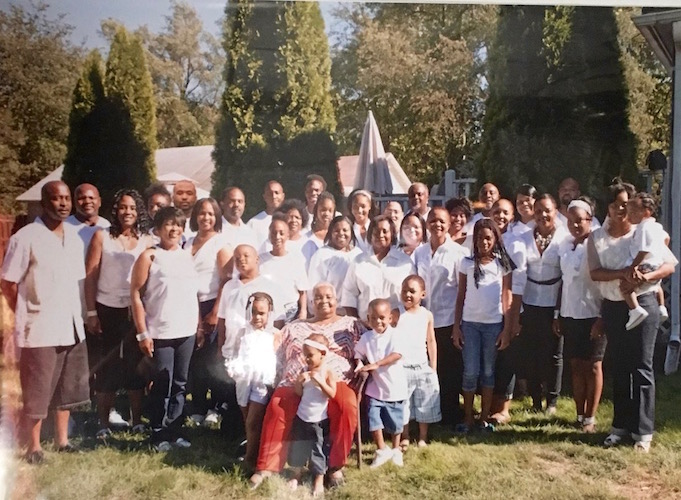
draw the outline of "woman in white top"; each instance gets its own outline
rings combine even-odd
[[[324,245],[331,221],[334,217],[336,206],[335,199],[331,193],[324,191],[318,195],[317,201],[314,207],[311,228],[306,234],[307,242],[303,245],[302,252],[306,261],[306,268],[309,269],[309,265],[312,257],[316,251]]]
[[[342,287],[351,263],[362,251],[354,245],[356,241],[352,229],[352,222],[348,217],[340,215],[332,220],[325,238],[325,245],[316,252],[311,259],[308,272],[308,279],[311,290],[319,283],[330,283],[334,287],[337,297],[341,296]],[[309,299],[310,306],[309,311],[312,304],[312,297]]]
[[[413,255],[418,274],[425,281],[425,306],[433,315],[435,336],[437,348],[437,372],[440,384],[440,402],[442,418],[446,423],[453,423],[461,412],[459,405],[463,371],[463,362],[460,350],[456,349],[451,341],[452,329],[454,322],[454,307],[458,290],[459,269],[462,259],[469,254],[462,246],[454,242],[449,235],[451,217],[447,209],[441,206],[431,207],[428,217],[428,225],[430,232],[430,242],[416,249]]]
[[[217,202],[212,198],[205,198],[198,201],[193,207],[189,223],[190,229],[197,234],[189,238],[183,248],[190,252],[199,281],[199,308],[205,334],[203,346],[195,350],[191,360],[189,372],[188,391],[192,395],[191,417],[195,422],[210,425],[219,421],[216,406],[222,403],[219,393],[220,382],[217,377],[222,369],[217,357],[217,313],[222,287],[231,273],[228,269],[228,263],[232,257],[233,250],[226,242],[221,233],[222,225],[222,212]],[[207,391],[211,390],[211,405],[207,399]]]
[[[604,442],[605,446],[613,446],[620,443],[625,436],[630,435],[633,439],[637,450],[645,452],[649,451],[654,431],[655,379],[653,368],[653,354],[659,326],[659,309],[655,294],[655,285],[650,283],[668,276],[674,272],[674,265],[665,262],[656,270],[645,274],[639,279],[635,279],[627,269],[631,259],[631,244],[635,228],[627,218],[627,201],[636,194],[633,185],[617,182],[607,188],[608,218],[604,226],[592,232],[587,243],[588,260],[592,280],[599,282],[603,301],[601,312],[613,364],[612,368],[614,413],[611,432]],[[639,303],[649,314],[638,326],[628,332],[625,327],[628,315],[628,309],[622,293],[628,293],[635,289]]]
[[[101,339],[101,360],[90,368],[95,371],[94,388],[96,392],[100,428],[96,437],[104,438],[110,435],[109,413],[114,407],[116,391],[122,388],[126,389],[129,398],[134,432],[144,431],[144,426],[141,422],[143,391],[146,381],[139,371],[138,365],[142,358],[134,338],[134,327],[130,311],[130,279],[132,267],[140,254],[152,245],[152,239],[148,233],[149,221],[143,200],[136,190],[119,190],[114,198],[111,227],[95,232],[89,247],[86,260],[85,298],[87,307],[86,322],[89,331]]]
[[[379,215],[372,220],[367,233],[371,246],[370,250],[358,255],[349,268],[346,278],[343,283],[343,290],[341,300],[347,314],[366,321],[369,302],[376,298],[383,298],[389,300],[392,308],[398,308],[402,281],[409,275],[415,273],[416,270],[411,258],[396,248],[397,234],[392,220],[387,215]]]
[[[449,234],[452,240],[462,246],[466,240],[467,234],[467,227],[468,221],[473,217],[473,207],[469,199],[463,196],[462,198],[452,198],[446,201],[445,206],[450,215],[451,224],[450,225]]]
[[[180,244],[186,220],[183,211],[173,207],[164,207],[156,215],[154,225],[160,241],[158,246],[145,250],[140,256],[133,267],[130,289],[133,315],[139,348],[145,356],[151,359],[154,370],[153,383],[149,396],[149,414],[152,431],[151,442],[158,451],[168,451],[172,446],[189,447],[190,443],[183,438],[179,432],[184,420],[183,414],[189,365],[195,342],[199,347],[203,345],[203,331],[199,314],[198,279],[190,253],[182,250]]]
[[[371,243],[368,234],[368,228],[371,221],[377,214],[378,210],[373,201],[373,198],[370,192],[362,189],[357,189],[350,194],[347,201],[348,215],[353,223],[353,230],[358,248],[363,251],[368,251],[371,247]]]
[[[515,207],[517,212],[517,216],[512,228],[513,232],[519,235],[535,227],[534,216],[534,205],[538,194],[536,188],[529,184],[523,184],[516,190],[515,197]]]
[[[303,247],[308,240],[307,233],[304,229],[308,223],[309,215],[304,203],[297,199],[287,199],[276,211],[285,215],[289,228],[289,238],[286,244],[286,249],[291,252],[295,252],[301,255]],[[271,251],[271,241],[269,244],[266,251]]]
[[[561,273],[558,252],[559,245],[568,235],[564,227],[556,225],[556,202],[550,194],[542,194],[536,199],[534,207],[536,228],[521,235],[526,248],[526,283],[523,296],[522,330],[520,336],[522,355],[522,362],[518,367],[528,381],[528,387],[535,410],[542,410],[542,399],[545,395],[547,404],[546,409],[547,414],[554,414],[562,383],[563,359],[563,338],[555,335],[552,329],[556,303],[560,287]]]
[[[572,377],[572,390],[577,412],[577,421],[585,433],[595,433],[595,416],[602,392],[603,382],[602,363],[606,347],[606,341],[600,316],[602,299],[598,285],[591,279],[586,254],[586,243],[591,230],[594,208],[588,199],[582,198],[572,201],[568,206],[568,227],[571,237],[564,239],[559,248],[559,255],[562,274],[562,286],[557,305],[561,316],[553,322],[554,333],[564,336],[565,357],[570,361]]]
[[[307,291],[309,287],[303,256],[300,252],[289,250],[287,246],[289,231],[289,227],[286,216],[279,212],[274,212],[269,231],[269,238],[272,245],[272,251],[259,255],[260,263],[260,274],[281,285],[281,297],[284,301],[283,308],[285,312],[287,323],[295,319],[307,319]],[[281,310],[279,305],[274,305]]]
[[[413,254],[416,249],[427,242],[427,232],[425,220],[417,213],[413,211],[409,211],[402,220],[400,227],[400,240],[399,247],[403,252],[414,260]]]

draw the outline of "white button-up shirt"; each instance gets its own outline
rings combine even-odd
[[[556,307],[560,285],[560,279],[551,285],[535,283],[540,282],[551,281],[561,277],[558,249],[561,242],[569,236],[564,226],[556,226],[552,240],[542,254],[539,253],[534,237],[534,231],[524,233],[521,237],[526,246],[526,273],[527,281],[523,295],[523,303],[534,306],[545,307]]]
[[[349,307],[357,309],[359,319],[367,319],[368,303],[375,298],[383,298],[389,300],[392,308],[399,306],[402,281],[410,274],[415,273],[416,269],[410,257],[393,246],[381,262],[372,251],[362,253],[351,263],[344,283],[341,301],[342,307]]]
[[[447,236],[444,243],[433,253],[430,243],[417,247],[412,255],[414,259],[418,275],[422,277],[426,284],[426,306],[433,314],[435,328],[449,326],[454,324],[454,311],[458,290],[459,266],[462,259],[468,255],[468,251]]]
[[[516,266],[512,273],[512,294],[522,296],[524,292],[527,280],[526,271],[526,245],[523,239],[520,237],[509,228],[506,232],[502,234],[502,240],[508,255]]]
[[[63,224],[64,236],[63,240],[46,227],[39,217],[35,222],[24,227],[11,237],[2,267],[2,280],[18,283],[18,291],[14,331],[17,347],[30,348],[72,345],[84,339],[84,331],[78,282],[86,276],[82,250],[82,242],[75,228],[68,224]]]
[[[586,240],[575,247],[574,238],[570,236],[562,241],[558,249],[562,278],[562,285],[560,315],[565,318],[586,319],[600,316],[600,311],[602,299],[598,284],[591,280],[586,252]]]
[[[263,243],[267,241],[269,236],[269,229],[272,219],[272,215],[268,215],[265,211],[261,211],[250,219],[247,224],[255,233],[257,246],[254,248],[259,249]]]

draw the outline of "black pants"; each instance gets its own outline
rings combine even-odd
[[[506,399],[512,399],[516,380],[516,366],[518,362],[519,349],[520,343],[517,337],[512,340],[510,344],[506,349],[497,351],[497,356],[495,366],[495,379],[494,396],[502,396]]]
[[[553,334],[552,327],[554,307],[540,307],[523,304],[523,312],[521,318],[522,327],[520,338],[522,352],[520,356],[517,371],[523,374],[528,381],[528,390],[532,398],[534,407],[541,407],[542,397],[545,392],[548,406],[555,406],[561,391],[563,367],[563,336],[559,337]]]
[[[293,423],[291,433],[291,441],[288,462],[292,467],[303,467],[309,461],[309,469],[312,474],[316,476],[325,474],[328,467],[328,459],[330,451],[329,428],[329,422],[328,418],[319,422],[305,422],[296,416]]]
[[[462,417],[462,412],[459,397],[462,392],[463,366],[462,352],[454,347],[451,337],[452,331],[452,326],[447,326],[434,329],[435,333],[437,348],[437,373],[440,385],[440,395],[442,419],[441,423],[449,425],[460,422]]]
[[[628,309],[624,301],[603,301],[602,312],[612,363],[613,393],[614,416],[612,425],[615,429],[632,433],[634,438],[652,435],[654,430],[655,400],[655,380],[653,368],[653,358],[659,323],[659,309],[654,292],[638,296],[639,303],[650,315],[638,326],[630,331],[624,329],[628,318]]]
[[[149,394],[149,415],[152,432],[152,442],[173,441],[179,437],[179,430],[183,423],[184,417],[183,413],[186,393],[186,387],[189,365],[195,342],[195,335],[174,339],[162,340],[154,339],[154,351],[153,355],[154,367],[153,385]]]
[[[224,394],[221,394],[220,388],[219,373],[224,370],[222,359],[218,354],[217,341],[217,331],[205,332],[205,340],[203,346],[194,350],[189,367],[188,392],[192,395],[191,406],[191,413],[205,415],[209,409],[217,409],[224,401]],[[203,319],[213,308],[216,299],[200,302],[200,314]],[[209,390],[211,394],[211,399],[209,403],[207,396]]]

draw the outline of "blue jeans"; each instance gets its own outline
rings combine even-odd
[[[461,326],[463,337],[463,380],[462,389],[466,392],[472,392],[476,390],[479,382],[483,388],[493,388],[495,384],[495,374],[494,370],[497,352],[496,341],[503,328],[503,322],[490,324],[462,321]]]

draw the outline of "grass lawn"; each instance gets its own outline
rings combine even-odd
[[[399,470],[390,463],[375,471],[365,467],[358,471],[353,454],[346,470],[347,485],[326,493],[327,498],[358,499],[406,497],[488,499],[553,499],[592,498],[673,499],[681,496],[681,375],[659,377],[657,395],[657,433],[650,454],[639,454],[629,445],[606,450],[600,445],[609,427],[612,409],[606,395],[598,413],[598,434],[584,435],[573,426],[574,412],[571,399],[561,398],[556,416],[551,418],[529,412],[530,400],[515,401],[513,407],[513,423],[489,434],[461,437],[444,428],[433,427],[431,446],[424,449],[411,448],[405,455],[405,467]],[[75,439],[85,451],[72,455],[58,454],[46,447],[48,464],[30,467],[15,455],[10,457],[8,477],[13,478],[11,498],[28,499],[37,497],[74,500],[100,498],[310,498],[307,483],[296,492],[289,492],[282,478],[271,479],[255,492],[249,491],[246,479],[235,462],[235,445],[224,441],[217,430],[197,428],[189,431],[192,448],[164,453],[154,453],[142,438],[122,432],[116,433],[107,446],[96,444],[93,438]],[[365,464],[370,463],[375,448],[367,444],[363,458]]]

